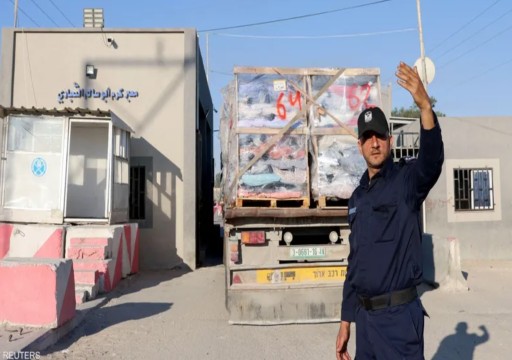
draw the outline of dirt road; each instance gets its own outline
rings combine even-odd
[[[108,358],[133,359],[335,359],[334,347],[338,324],[332,323],[324,324],[273,326],[264,327],[231,325],[227,323],[228,315],[224,305],[223,266],[219,265],[188,272],[179,269],[155,272],[145,272],[123,282],[106,305],[90,312],[85,321],[68,336],[42,354],[42,359],[103,359]],[[463,264],[463,269],[467,274],[470,291],[461,293],[449,293],[424,287],[422,298],[431,318],[426,320],[425,338],[426,342],[425,355],[427,359],[465,359],[503,359],[508,358],[512,333],[512,312],[510,307],[512,275],[512,263],[473,263]],[[354,340],[348,348],[354,355]]]

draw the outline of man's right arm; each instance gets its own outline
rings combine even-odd
[[[338,334],[336,344],[336,352],[337,360],[351,360],[347,347],[350,336],[350,322],[345,321],[341,320],[340,327]]]

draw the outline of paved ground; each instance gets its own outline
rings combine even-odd
[[[43,359],[103,359],[107,358],[138,359],[334,359],[334,347],[338,324],[291,325],[267,327],[228,325],[227,320],[228,316],[224,306],[223,267],[219,265],[200,269],[194,272],[186,272],[179,269],[155,272],[145,272],[124,281],[116,291],[113,298],[103,306],[89,312],[85,321],[68,336],[42,354]],[[508,359],[512,334],[512,312],[510,307],[512,296],[512,263],[489,263],[467,263],[462,265],[470,287],[469,292],[451,293],[425,288],[421,298],[430,315],[426,322],[426,359],[445,359]],[[353,340],[348,348],[354,353]]]

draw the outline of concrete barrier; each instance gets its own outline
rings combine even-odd
[[[424,281],[433,286],[449,291],[468,291],[467,283],[462,273],[460,255],[460,245],[459,240],[455,237],[442,237],[429,234],[423,234],[423,275]]]
[[[126,256],[123,256],[123,265],[123,277],[125,277],[129,274],[136,273],[139,271],[139,233],[138,224],[134,223],[124,225],[124,237],[126,245],[124,248],[126,249]]]
[[[10,246],[10,238],[12,233],[13,225],[11,224],[0,223],[0,259],[4,258],[8,254]]]
[[[64,226],[55,225],[33,224],[28,225],[14,224],[8,224],[2,223],[0,226],[0,259],[5,257],[42,258],[51,258],[58,259],[64,257],[64,246],[65,230]]]
[[[15,325],[55,328],[70,320],[75,316],[76,301],[72,261],[63,259],[13,258],[6,258],[0,261],[0,322],[5,322]]]
[[[464,291],[468,291],[469,289],[467,282],[462,273],[461,267],[460,250],[460,244],[458,238],[454,237],[448,237],[447,239],[449,248],[448,269],[447,274],[440,284],[440,288],[448,291],[457,292]]]

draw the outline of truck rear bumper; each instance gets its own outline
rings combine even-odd
[[[341,315],[342,284],[316,284],[312,286],[284,286],[276,288],[261,287],[263,288],[240,286],[231,286],[227,291],[227,306],[229,313],[229,324],[274,325],[283,324],[306,323],[339,322]]]

